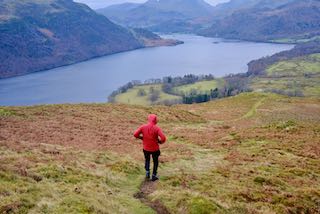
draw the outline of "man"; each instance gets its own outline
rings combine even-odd
[[[161,129],[156,125],[157,123],[157,116],[154,114],[150,114],[148,117],[148,124],[143,125],[136,130],[133,137],[143,140],[143,149],[145,160],[146,179],[150,179],[150,155],[152,156],[153,162],[153,171],[151,180],[154,181],[158,180],[157,173],[158,163],[158,159],[160,155],[160,151],[159,144],[161,144],[165,143],[166,139],[166,137],[163,133]]]

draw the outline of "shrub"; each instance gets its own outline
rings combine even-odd
[[[137,93],[137,96],[142,97],[142,96],[146,96],[146,91],[144,89],[140,88]]]

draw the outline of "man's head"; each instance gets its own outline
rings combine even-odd
[[[148,122],[153,124],[157,124],[157,116],[154,114],[150,114],[148,117]]]

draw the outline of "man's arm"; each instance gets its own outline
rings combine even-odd
[[[138,128],[134,133],[134,137],[138,139],[141,139],[142,141],[143,137],[142,135],[141,137],[142,131],[142,126]]]
[[[158,131],[158,135],[160,138],[160,142],[158,143],[162,144],[166,142],[166,137],[163,133],[161,128],[160,127]]]

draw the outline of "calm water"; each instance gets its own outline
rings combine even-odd
[[[221,39],[211,38],[189,35],[171,35],[167,37],[183,40],[185,44],[173,47],[163,47],[142,49],[103,57],[72,65],[18,77],[0,80],[0,105],[29,105],[40,104],[98,102],[106,102],[109,94],[120,86],[132,80],[146,80],[152,78],[161,78],[168,75],[175,76],[180,76],[186,74],[212,74],[217,77],[232,73],[246,72],[248,62],[271,54],[292,48],[292,45],[286,45],[229,41],[225,41]]]

